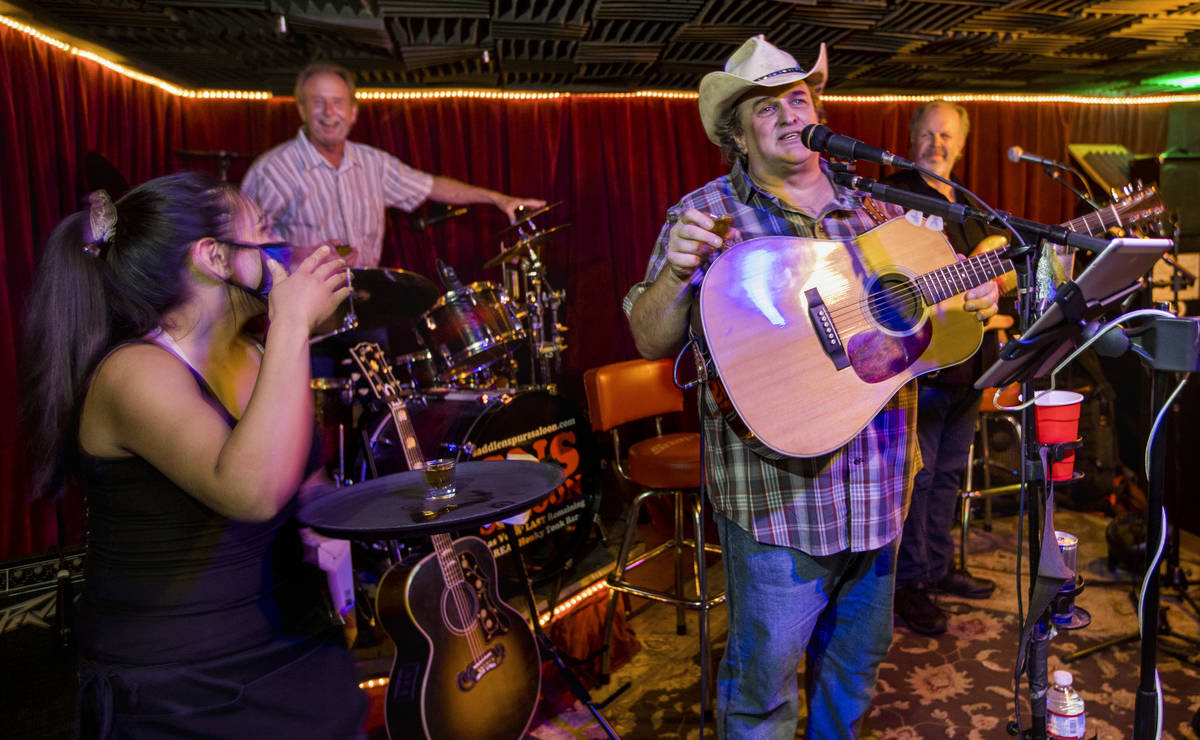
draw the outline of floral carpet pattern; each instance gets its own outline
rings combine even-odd
[[[973,574],[998,581],[994,596],[980,602],[944,597],[938,603],[950,613],[948,632],[938,637],[919,636],[898,623],[887,659],[881,666],[875,696],[860,737],[883,740],[1008,738],[1007,725],[1016,718],[1012,677],[1018,641],[1016,516],[998,518],[991,533],[974,526],[969,536],[968,565]],[[1091,613],[1092,625],[1080,630],[1059,630],[1050,641],[1047,670],[1070,669],[1086,706],[1088,737],[1109,740],[1132,737],[1140,661],[1139,642],[1130,642],[1066,663],[1069,654],[1136,630],[1137,620],[1127,573],[1107,570],[1104,531],[1109,521],[1098,515],[1059,510],[1055,527],[1079,536],[1079,571],[1087,584],[1075,604]],[[611,682],[592,691],[598,703],[628,684],[601,712],[619,736],[627,740],[700,737],[699,663],[694,614],[690,618],[688,635],[676,636],[673,609],[637,600],[629,624],[642,644],[639,652],[613,673]],[[1190,723],[1200,709],[1200,644],[1161,637],[1156,664],[1162,686],[1164,709],[1163,738],[1198,738]],[[606,737],[587,711],[577,705],[530,729],[532,737],[545,739]],[[1200,639],[1200,618],[1190,601],[1165,588],[1163,602],[1171,629],[1178,634]],[[1200,579],[1200,545],[1186,532],[1181,565],[1196,579]],[[723,608],[713,612],[710,629],[716,662],[727,633]],[[1029,726],[1028,689],[1023,680],[1019,692],[1023,727]],[[717,588],[722,582],[719,564],[708,571]],[[711,718],[705,722],[705,737],[716,737]],[[1168,653],[1168,649],[1190,659],[1184,661]],[[1113,587],[1093,585],[1107,580]],[[796,737],[803,737],[803,719]]]

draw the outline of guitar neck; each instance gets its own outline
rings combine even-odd
[[[431,534],[431,541],[434,547],[445,584],[447,589],[452,589],[464,582],[463,573],[454,550],[452,537],[449,533]]]
[[[410,470],[424,469],[424,459],[412,424],[408,416],[404,400],[397,390],[399,386],[394,377],[389,364],[381,348],[377,343],[362,342],[351,348],[351,355],[367,380],[375,396],[387,405]]]
[[[1117,202],[1101,209],[1070,220],[1060,225],[1072,231],[1092,235],[1100,234],[1110,228],[1124,226]]]
[[[390,413],[405,455],[406,463],[410,470],[418,470],[425,467],[424,459],[413,427],[403,401],[399,398],[394,396],[388,401]]]
[[[954,263],[916,277],[914,282],[920,290],[927,305],[933,305],[984,283],[1014,269],[1012,261],[1001,257],[998,251],[990,251]]]
[[[1013,269],[1013,263],[993,251],[978,255],[923,275],[914,280],[928,305],[932,305],[983,283]],[[1100,234],[1113,227],[1125,227],[1138,224],[1161,215],[1163,208],[1156,190],[1151,187],[1102,208],[1066,222],[1060,225],[1074,232],[1095,235]]]

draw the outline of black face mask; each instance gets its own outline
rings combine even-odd
[[[234,285],[265,302],[273,285],[273,278],[267,263],[268,259],[274,260],[285,267],[289,264],[293,247],[285,242],[271,242],[256,245],[224,240],[221,242],[236,248],[257,250],[260,256],[261,264],[260,280],[257,286],[251,287],[230,281]]]

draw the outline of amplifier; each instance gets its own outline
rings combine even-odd
[[[55,590],[58,582],[59,560],[58,555],[43,555],[21,560],[0,562],[0,608]],[[66,550],[64,563],[74,584],[79,584],[83,582],[84,549],[80,547]]]

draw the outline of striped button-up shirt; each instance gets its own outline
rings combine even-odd
[[[845,447],[820,457],[773,460],[762,457],[746,446],[725,420],[708,389],[704,393],[704,428],[708,493],[715,509],[763,543],[792,547],[816,557],[848,550],[859,552],[880,548],[899,536],[914,474],[922,466],[915,428],[917,394],[914,383],[908,383]],[[635,301],[664,268],[670,229],[689,207],[715,215],[730,214],[742,239],[772,235],[842,239],[853,237],[892,217],[902,215],[898,207],[862,199],[858,195],[834,184],[835,198],[815,220],[757,188],[737,164],[731,172],[686,196],[670,210],[651,257],[644,282],[635,285],[625,297],[624,308],[628,316]],[[805,423],[803,409],[792,409],[797,424]]]
[[[379,263],[385,226],[386,206],[411,212],[424,201],[432,188],[433,176],[410,167],[388,153],[369,146],[347,141],[342,161],[336,169],[312,146],[302,128],[296,137],[261,155],[250,167],[242,183],[242,191],[255,200],[271,219],[281,238],[296,246],[314,246],[326,242],[347,244],[358,249],[357,267],[376,267]]]

